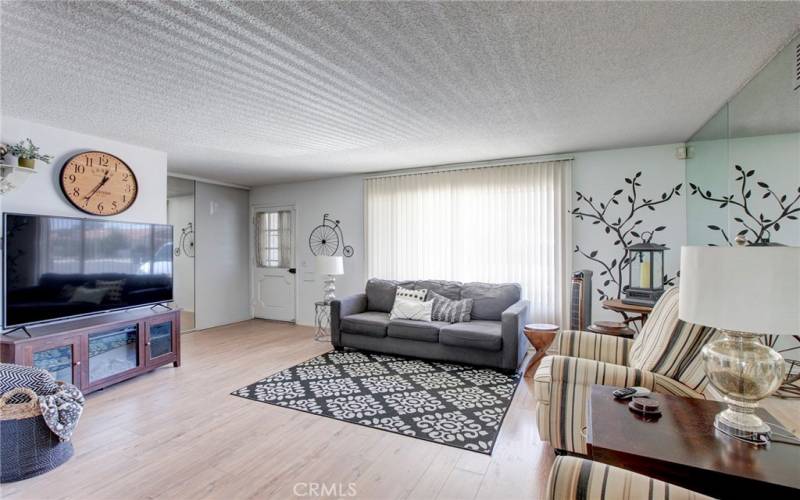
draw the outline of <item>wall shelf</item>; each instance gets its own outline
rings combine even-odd
[[[0,194],[4,194],[13,190],[23,184],[30,174],[35,174],[37,173],[35,169],[0,163]]]

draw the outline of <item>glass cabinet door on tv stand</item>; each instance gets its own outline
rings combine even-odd
[[[101,381],[115,377],[138,368],[141,363],[140,357],[139,340],[140,333],[138,324],[128,324],[106,331],[91,333],[87,336],[88,356],[88,385],[93,385]]]
[[[80,348],[81,338],[76,336],[64,338],[52,341],[43,342],[31,347],[29,354],[30,358],[29,364],[34,367],[44,369],[51,373],[55,380],[73,384],[80,387],[82,385],[81,354]]]
[[[179,335],[178,326],[175,322],[175,315],[170,315],[150,319],[145,322],[146,336],[145,349],[146,365],[157,364],[161,364],[172,361],[176,361],[177,357],[177,341],[176,336]]]

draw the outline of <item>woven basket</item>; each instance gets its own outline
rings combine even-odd
[[[42,474],[54,469],[69,460],[73,453],[72,442],[62,442],[47,426],[39,408],[38,397],[30,388],[17,388],[7,392],[0,397],[0,483],[14,482]],[[26,398],[22,397],[27,395],[27,401],[16,402]]]

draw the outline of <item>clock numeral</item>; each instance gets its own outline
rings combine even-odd
[[[97,206],[98,211],[102,213],[104,210],[104,206],[102,202],[99,202]]]
[[[75,183],[77,178],[76,178],[75,174],[70,174],[68,177],[69,182],[74,183]]]
[[[123,195],[122,198],[122,203],[125,203],[127,198],[126,195]]]
[[[117,210],[118,206],[117,202],[115,201],[114,200],[111,204],[112,210]]]
[[[76,197],[80,196],[80,191],[78,187],[74,187],[76,188],[73,188],[73,196]]]
[[[74,167],[74,172],[77,174],[83,174],[85,171],[85,166],[77,164],[75,164]]]
[[[124,173],[122,178],[122,182],[123,180],[124,182],[128,180],[129,176],[129,174],[128,173]]]
[[[109,159],[106,157],[99,157],[98,160],[98,162],[101,167],[105,167],[109,165]]]
[[[93,163],[93,158],[91,158],[87,156],[86,159],[86,166],[91,167],[92,167]]]
[[[119,171],[118,170],[118,163],[115,162],[114,169],[115,172]]]
[[[126,192],[130,193],[131,191],[132,193],[132,188],[130,184],[127,184],[126,187]]]

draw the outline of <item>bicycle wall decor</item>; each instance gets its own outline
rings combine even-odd
[[[179,241],[174,251],[175,256],[179,256],[183,253],[186,257],[194,258],[194,238],[193,225],[190,221],[186,226],[181,229],[181,234],[179,238]]]
[[[333,220],[328,213],[324,214],[322,223],[314,228],[311,232],[309,238],[309,247],[313,255],[331,256],[335,255],[341,244],[342,250],[343,257],[352,257],[354,250],[352,246],[346,245],[339,220]]]

